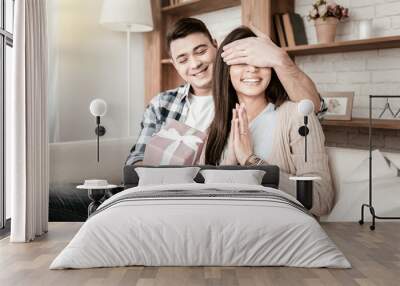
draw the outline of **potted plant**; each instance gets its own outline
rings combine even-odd
[[[326,0],[317,0],[312,6],[308,16],[308,20],[314,20],[317,34],[317,39],[319,43],[331,43],[335,41],[336,32],[336,28],[339,21],[349,16],[349,10],[333,2],[329,2],[328,4]]]

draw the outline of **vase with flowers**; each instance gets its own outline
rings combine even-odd
[[[317,39],[319,43],[331,43],[335,41],[336,33],[336,28],[339,21],[349,16],[349,10],[333,2],[328,2],[325,0],[317,0],[312,6],[308,16],[308,20],[314,20],[317,34]]]

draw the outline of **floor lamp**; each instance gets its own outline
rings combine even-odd
[[[131,78],[131,68],[130,45],[130,32],[147,32],[153,30],[153,21],[150,0],[103,0],[102,9],[100,19],[100,24],[114,31],[126,32],[127,40],[127,78],[128,122],[128,137],[130,134],[130,130],[131,118],[130,114],[131,96],[131,88],[130,84]]]

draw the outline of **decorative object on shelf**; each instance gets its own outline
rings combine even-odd
[[[365,207],[369,208],[371,216],[372,216],[372,224],[370,227],[371,230],[375,230],[375,219],[390,220],[396,220],[400,219],[400,217],[385,217],[376,215],[376,214],[375,210],[373,206],[372,195],[372,143],[372,99],[376,98],[380,98],[384,97],[388,99],[391,98],[400,98],[400,95],[389,95],[385,96],[375,95],[369,95],[369,200],[368,204],[364,203],[361,207],[361,220],[360,218],[359,223],[361,226],[364,222],[364,209]]]
[[[367,39],[372,37],[372,20],[370,19],[367,19],[360,21],[359,26],[359,39]]]
[[[321,95],[325,101],[326,105],[327,105],[328,109],[323,118],[325,120],[351,120],[352,116],[352,110],[353,104],[354,92],[322,92]]]
[[[88,217],[94,212],[95,212],[105,198],[106,192],[107,191],[114,188],[116,188],[119,186],[110,184],[105,180],[91,179],[89,180],[85,180],[83,185],[80,185],[75,188],[80,189],[84,189],[88,191],[88,197],[90,198],[91,202],[88,207]]]
[[[100,118],[104,116],[106,113],[107,109],[107,105],[105,101],[101,99],[94,99],[90,104],[89,108],[92,115],[96,117],[96,122],[97,126],[95,130],[95,134],[97,135],[97,160],[99,163],[99,137],[104,135],[106,131],[105,127],[100,125]]]
[[[384,107],[382,111],[378,117],[378,118],[382,118],[382,117],[385,113],[387,111],[390,113],[393,118],[395,118],[397,116],[398,112],[395,114],[392,109],[389,102],[389,98],[387,96],[386,98],[386,102]]]
[[[127,107],[128,111],[127,124],[128,137],[130,133],[131,111],[130,113],[131,101],[131,87],[130,83],[131,75],[131,63],[130,32],[148,32],[153,30],[153,22],[151,5],[149,0],[103,0],[102,10],[100,20],[100,24],[114,31],[121,31],[126,32],[127,40]]]
[[[317,0],[312,6],[308,16],[308,20],[314,20],[317,34],[317,38],[319,43],[331,43],[335,41],[336,33],[336,28],[339,21],[349,16],[348,9],[335,3],[329,3],[325,0]]]

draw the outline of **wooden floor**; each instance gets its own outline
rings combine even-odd
[[[0,286],[35,285],[69,286],[82,285],[132,285],[143,286],[164,285],[168,286],[191,285],[224,285],[228,286],[241,285],[245,286],[278,285],[360,285],[364,286],[377,285],[400,285],[400,223],[388,222],[379,222],[375,231],[370,231],[367,225],[361,226],[355,223],[329,223],[323,224],[324,229],[335,242],[352,264],[353,268],[348,270],[334,269],[312,269],[281,267],[133,267],[90,269],[84,270],[48,270],[49,264],[73,236],[80,227],[81,223],[50,223],[49,233],[43,237],[29,244],[10,244],[7,238],[0,241]]]

